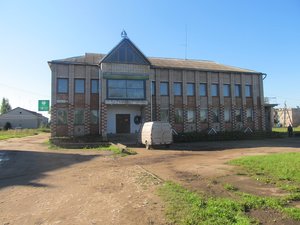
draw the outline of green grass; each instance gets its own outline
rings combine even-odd
[[[38,129],[22,129],[18,130],[14,130],[0,131],[0,140],[4,140],[12,138],[19,138],[29,136],[38,135],[36,134],[43,132]]]
[[[225,198],[206,198],[200,195],[190,191],[179,185],[172,182],[166,182],[159,190],[159,194],[166,203],[166,214],[171,224],[186,225],[202,224],[206,225],[215,224],[229,225],[234,224],[255,224],[259,222],[255,219],[250,218],[246,215],[250,210],[257,209],[265,210],[268,209],[272,209],[282,213],[296,220],[300,221],[300,209],[288,206],[289,201],[294,200],[299,198],[299,196],[295,196],[288,198],[262,197],[240,192],[235,189],[231,190],[236,194],[237,198],[233,199]],[[224,187],[226,189],[225,184]]]
[[[287,127],[275,127],[277,128],[272,128],[272,131],[275,132],[287,133]],[[298,127],[294,127],[293,130],[295,132],[300,132],[300,126]]]
[[[230,161],[230,164],[242,166],[241,167],[245,170],[251,175],[256,176],[258,180],[261,180],[269,183],[273,183],[278,185],[282,187],[282,188],[286,190],[295,191],[299,190],[300,180],[300,153],[278,153],[280,154],[275,154],[259,156],[250,156],[244,157]]]

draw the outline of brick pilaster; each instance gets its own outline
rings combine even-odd
[[[175,109],[173,104],[170,104],[169,107],[169,121],[172,127],[175,125]]]
[[[224,105],[220,105],[219,108],[220,111],[219,114],[220,127],[220,131],[225,131],[225,127],[224,114],[224,107],[225,109]]]
[[[101,104],[101,132],[104,139],[107,137],[107,108],[106,104],[102,103]]]
[[[188,129],[187,124],[188,120],[187,115],[187,105],[185,104],[183,104],[183,130],[185,133]]]
[[[57,133],[57,109],[56,105],[55,105],[51,107],[51,123],[50,127],[51,131],[51,137],[55,137]]]
[[[90,118],[91,114],[90,105],[85,105],[84,116],[84,134],[90,134]]]

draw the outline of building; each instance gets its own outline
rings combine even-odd
[[[10,123],[13,129],[18,128],[26,129],[24,128],[33,129],[39,128],[39,127],[48,125],[48,118],[43,116],[44,115],[19,107],[16,108],[4,114],[0,115],[0,128],[4,127],[6,123]]]
[[[212,128],[216,131],[223,131],[244,130],[248,128],[252,130],[266,130],[264,97],[263,90],[263,73],[241,68],[219,64],[211,61],[174,59],[146,57],[123,32],[122,40],[108,54],[99,54],[87,53],[83,56],[48,61],[52,74],[52,104],[51,117],[52,121],[51,128],[52,136],[75,136],[93,134],[98,134],[104,137],[108,134],[125,133],[135,133],[139,132],[141,124],[146,121],[158,120],[167,121],[179,132],[206,131]]]
[[[296,127],[300,126],[300,108],[276,108],[274,114],[274,119],[279,126],[286,127],[290,124],[294,127]]]

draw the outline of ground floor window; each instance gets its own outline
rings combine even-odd
[[[99,124],[99,110],[91,110],[91,124]]]
[[[57,112],[57,124],[62,125],[66,125],[67,123],[67,109],[58,109]]]
[[[195,118],[195,110],[191,109],[188,109],[187,112],[187,122],[190,123],[195,123],[196,119]]]
[[[169,122],[169,110],[167,109],[161,109],[160,113],[161,121],[165,122]]]
[[[235,116],[236,122],[242,122],[242,110],[240,109],[236,109],[235,112]]]
[[[200,122],[208,122],[208,110],[206,109],[200,109]]]
[[[231,113],[229,108],[225,108],[224,111],[224,122],[228,122],[227,123],[231,121],[231,114],[230,116]]]
[[[247,108],[246,112],[247,122],[252,122],[253,120],[253,109],[251,108]]]
[[[214,123],[219,122],[219,109],[215,108],[213,108],[212,111],[212,115],[213,121]]]
[[[74,110],[74,124],[77,125],[83,125],[84,123],[84,110],[82,109],[78,109]]]
[[[176,108],[175,111],[175,123],[179,124],[177,123],[183,123],[183,110],[178,108]]]

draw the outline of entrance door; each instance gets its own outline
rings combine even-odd
[[[130,133],[130,114],[116,114],[116,133]]]

